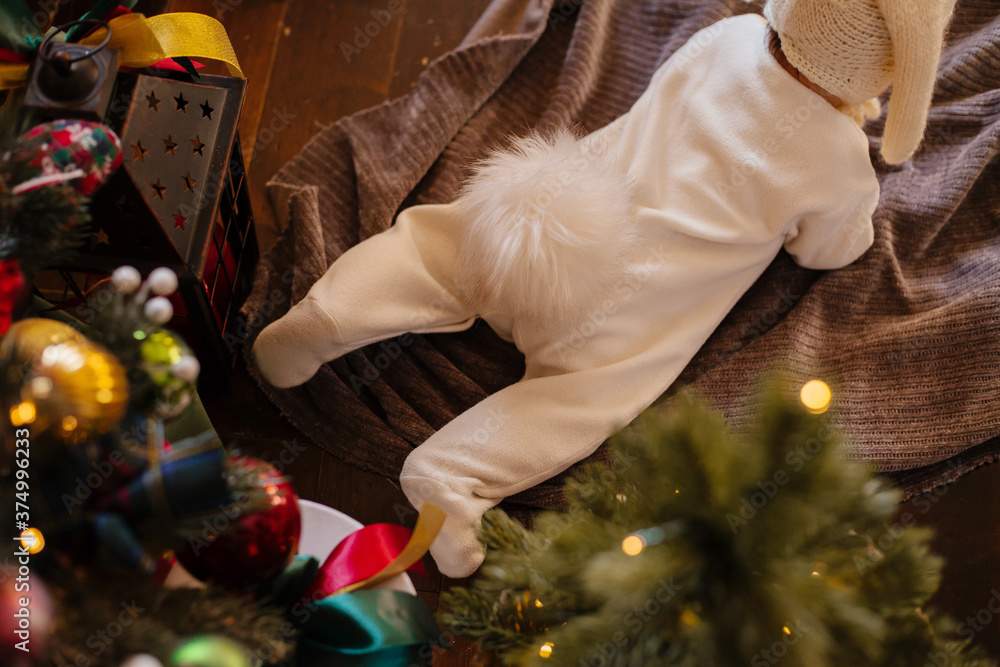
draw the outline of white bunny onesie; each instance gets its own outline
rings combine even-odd
[[[631,178],[632,188],[611,184],[629,211],[610,271],[593,269],[606,290],[558,291],[560,312],[573,314],[546,322],[510,309],[482,313],[462,271],[469,261],[460,251],[470,221],[462,203],[416,206],[402,211],[393,227],[358,244],[337,260],[300,303],[261,333],[252,353],[264,377],[277,386],[292,386],[308,380],[321,365],[361,346],[408,332],[448,332],[466,329],[479,317],[526,356],[523,379],[485,399],[444,426],[409,455],[401,475],[402,488],[415,507],[431,501],[450,515],[431,552],[442,573],[456,578],[471,574],[484,558],[474,530],[483,512],[505,498],[547,479],[591,454],[608,437],[625,426],[667,389],[745,291],[784,247],[802,267],[838,269],[860,257],[873,242],[872,216],[880,190],[870,159],[867,139],[857,123],[791,77],[768,50],[766,20],[753,14],[726,19],[699,32],[658,70],[629,113],[576,143],[565,136],[554,141],[555,164],[566,165],[566,155],[610,156],[601,165],[622,164]],[[568,174],[563,194],[573,196],[603,186]],[[599,223],[609,217],[593,211]]]

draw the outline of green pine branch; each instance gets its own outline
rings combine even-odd
[[[687,395],[674,408],[653,407],[609,443],[613,466],[588,465],[565,486],[569,511],[541,513],[529,532],[498,510],[486,514],[482,534],[488,558],[468,589],[453,589],[443,596],[442,624],[500,653],[504,663],[522,665],[772,665],[780,659],[784,665],[924,666],[933,656],[946,655],[950,665],[988,664],[956,636],[957,628],[925,606],[939,584],[942,561],[929,551],[930,531],[893,524],[900,494],[883,483],[867,465],[847,461],[839,437],[823,417],[810,414],[775,382],[763,391],[758,422],[744,433],[730,433],[719,413]]]

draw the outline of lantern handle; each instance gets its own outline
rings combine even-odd
[[[91,57],[105,48],[110,42],[112,32],[108,23],[100,19],[88,18],[63,24],[54,28],[45,38],[39,47],[38,57],[55,67],[67,67],[75,63]],[[52,37],[61,32],[66,32],[69,27],[82,24],[95,24],[106,29],[105,39],[95,47],[76,57],[66,57],[52,58],[47,54],[47,49],[51,44]]]

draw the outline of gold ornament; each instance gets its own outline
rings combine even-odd
[[[27,318],[13,323],[0,341],[0,361],[13,365],[27,365],[49,346],[71,341],[86,341],[86,337],[70,325],[54,320],[42,318]]]
[[[0,360],[8,363],[10,369],[4,379],[4,402],[11,424],[15,426],[31,425],[32,435],[49,434],[64,442],[77,443],[108,432],[120,421],[124,414],[129,395],[129,389],[124,368],[113,354],[98,344],[91,341],[71,327],[57,321],[36,318],[19,321],[12,326],[0,344]]]

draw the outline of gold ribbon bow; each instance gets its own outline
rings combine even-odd
[[[217,19],[202,14],[181,12],[149,17],[135,13],[116,17],[109,22],[111,37],[107,48],[119,49],[118,62],[121,67],[144,68],[168,58],[186,57],[216,60],[224,63],[233,77],[245,78],[225,29]],[[0,90],[18,87],[26,83],[29,66],[25,64],[0,64]],[[101,43],[106,35],[106,29],[100,28],[78,42],[84,45],[95,46]]]

